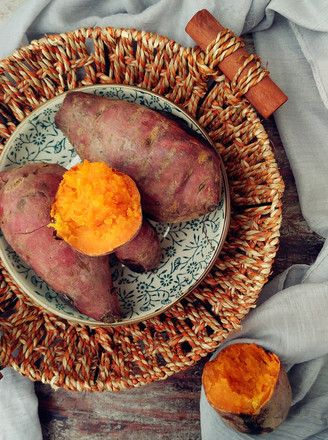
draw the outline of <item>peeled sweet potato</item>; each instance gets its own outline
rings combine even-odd
[[[123,245],[118,248],[115,253],[120,262],[134,271],[140,273],[156,269],[160,263],[162,254],[162,250],[160,241],[156,231],[148,220],[144,219],[140,230],[134,239]]]
[[[68,139],[80,157],[92,161],[104,161],[111,167],[130,176],[136,183],[140,192],[143,210],[149,218],[163,222],[181,222],[197,218],[216,209],[221,198],[222,175],[218,156],[208,143],[184,130],[180,124],[158,112],[141,105],[77,91],[72,91],[67,94],[55,118],[55,123]]]
[[[255,344],[237,343],[228,346],[221,351],[216,358],[205,365],[202,378],[205,394],[209,403],[229,426],[240,432],[250,434],[261,434],[273,431],[286,419],[291,405],[292,395],[289,381],[282,363],[276,355]]]
[[[47,225],[51,222],[50,211],[56,192],[66,169],[56,164],[35,163],[26,165],[10,170],[0,172],[0,227],[8,243],[21,258],[51,287],[59,293],[68,296],[80,312],[98,320],[109,322],[120,320],[121,312],[116,292],[113,288],[108,257],[91,257],[81,254],[64,241],[57,238],[54,230]]]
[[[111,168],[103,162],[91,162],[85,160],[64,173],[51,208],[52,221],[49,226],[55,228],[57,235],[66,241],[77,250],[87,255],[94,256],[109,254],[135,237],[141,228],[142,218],[140,195],[136,185],[130,177]]]

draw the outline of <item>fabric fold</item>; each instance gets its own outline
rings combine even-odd
[[[1,440],[14,440],[18,439],[31,440],[42,440],[42,432],[38,414],[38,400],[34,390],[34,384],[29,378],[21,376],[18,372],[10,368],[6,368],[2,371],[3,377],[0,381],[0,418],[1,422],[0,435]]]

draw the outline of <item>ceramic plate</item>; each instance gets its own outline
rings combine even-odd
[[[226,237],[229,222],[230,204],[226,175],[223,168],[224,182],[222,199],[219,206],[213,213],[189,222],[174,224],[152,222],[160,237],[163,250],[162,261],[156,271],[138,274],[121,265],[111,257],[113,282],[117,289],[123,312],[122,321],[113,325],[127,324],[141,321],[161,313],[197,286],[204,278],[218,256]],[[7,143],[0,157],[0,170],[16,167],[29,162],[43,162],[58,163],[68,169],[80,161],[71,145],[54,123],[54,118],[64,98],[65,93],[52,99],[31,113],[17,128]],[[77,322],[94,326],[109,326],[79,313],[63,297],[53,290],[24,263],[9,246],[0,231],[0,255],[4,265],[19,287],[34,301],[49,311],[72,322]],[[191,129],[206,137],[205,133],[193,119],[180,108],[164,98],[151,92],[130,86],[113,85],[84,86],[83,91],[113,98],[131,101],[158,110],[163,110],[185,120]]]

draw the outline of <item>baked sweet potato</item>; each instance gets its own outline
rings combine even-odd
[[[50,210],[60,182],[66,169],[56,164],[35,163],[26,165],[10,170],[0,172],[0,227],[8,243],[23,260],[53,289],[71,299],[75,306],[80,312],[98,320],[109,322],[119,320],[121,316],[120,305],[115,291],[112,285],[111,275],[108,257],[91,257],[81,254],[64,241],[57,238],[54,229],[47,227],[51,219]]]
[[[290,383],[282,363],[276,355],[255,344],[237,343],[228,346],[221,351],[216,358],[205,365],[202,378],[205,394],[209,403],[229,426],[240,432],[250,434],[261,434],[273,431],[286,419],[291,405],[292,396]]]
[[[142,224],[142,216],[140,195],[135,183],[130,177],[111,168],[103,162],[93,162],[85,161],[72,167],[64,173],[51,208],[52,221],[49,226],[55,228],[58,236],[66,241],[77,250],[87,255],[94,256],[106,255],[113,252],[118,248],[133,239],[138,233]]]
[[[111,167],[130,176],[136,183],[140,192],[143,210],[149,218],[163,222],[181,222],[197,218],[216,209],[221,198],[222,175],[218,155],[205,140],[191,134],[177,122],[158,112],[138,104],[108,98],[73,90],[67,94],[55,118],[55,123],[68,139],[80,157],[92,161],[104,161]]]
[[[120,262],[134,271],[140,273],[156,269],[160,263],[162,254],[162,249],[160,241],[156,231],[147,219],[143,219],[141,228],[136,237],[118,248],[115,253]]]

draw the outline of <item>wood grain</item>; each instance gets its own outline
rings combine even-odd
[[[201,383],[201,375],[205,359],[195,366],[168,379],[130,390],[126,390],[116,393],[102,392],[104,393],[71,392],[61,389],[54,392],[50,387],[36,382],[36,390],[39,400],[39,412],[43,435],[43,439],[70,440],[104,439],[119,440],[200,440],[199,402]]]
[[[298,196],[294,178],[289,162],[278,133],[273,117],[267,120],[262,122],[267,132],[272,145],[279,168],[285,184],[282,213],[283,218],[280,233],[280,247],[272,269],[272,277],[280,273],[287,268],[294,264],[310,264],[314,262],[323,245],[324,239],[311,230],[304,219],[300,208]]]

